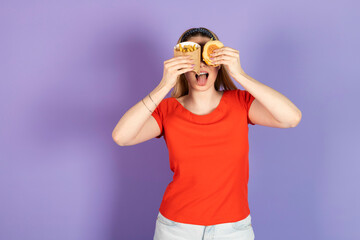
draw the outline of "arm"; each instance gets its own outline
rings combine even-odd
[[[146,98],[143,98],[144,104],[141,100],[128,110],[121,118],[118,122],[114,129],[112,133],[112,137],[115,142],[121,146],[124,146],[133,141],[138,135],[138,134],[149,118],[156,107],[147,94]],[[161,82],[150,94],[153,101],[158,105],[164,98],[171,89],[171,87]],[[159,132],[158,127],[154,119],[153,124]],[[144,102],[146,105],[145,107]]]
[[[297,126],[301,119],[302,115],[301,111],[286,97],[277,91],[266,85],[256,80],[243,72],[244,73],[236,75],[235,80],[241,84],[249,93],[255,97],[255,100],[253,101],[249,110],[249,117],[252,122],[256,124],[266,126],[273,127],[286,128],[293,127]]]

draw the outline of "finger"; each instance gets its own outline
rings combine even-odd
[[[216,49],[212,52],[216,55],[217,54],[225,54],[223,53],[230,54],[238,54],[240,53],[236,50],[228,47],[221,47],[223,48]]]
[[[211,63],[214,63],[212,64],[221,65],[228,65],[232,62],[231,61],[223,60],[219,60]]]
[[[209,59],[213,62],[215,62],[219,60],[230,60],[228,61],[234,60],[234,56],[222,55],[220,56],[219,56],[211,58]]]
[[[224,53],[222,54],[218,54],[212,55],[210,56],[210,60],[213,59],[217,59],[222,57],[226,57],[239,58],[239,55],[238,54],[230,53]]]
[[[233,58],[229,57],[231,58],[226,58],[218,59],[211,61],[211,62],[215,64],[232,63],[234,61]]]
[[[221,52],[222,51],[237,52],[238,52],[238,50],[228,47],[225,46],[214,50],[215,51]]]
[[[178,74],[181,74],[192,71],[196,71],[192,68],[184,68],[179,70],[178,69]]]
[[[176,69],[177,70],[183,68],[192,68],[193,67],[192,64],[188,63],[185,63],[181,64],[177,64],[170,68],[172,69]]]
[[[194,59],[186,57],[185,58],[182,56],[178,58],[174,58],[177,60],[168,63],[168,66],[171,67],[172,67],[178,64],[185,64],[183,63],[195,64]]]
[[[230,51],[223,50],[222,52],[217,52],[219,51],[215,52],[212,52],[214,53],[210,54],[211,57],[224,55],[233,56],[235,57],[239,55],[238,53]]]
[[[185,59],[190,59],[191,57],[191,55],[180,55],[182,56],[177,56],[170,59],[164,62],[166,63],[170,62],[169,63]]]
[[[238,52],[238,50],[228,47],[224,47],[223,49],[227,51],[233,52],[237,53],[235,52]]]

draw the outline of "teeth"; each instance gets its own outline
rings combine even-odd
[[[203,75],[208,73],[201,73],[198,75]]]

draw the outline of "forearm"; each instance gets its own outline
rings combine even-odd
[[[120,143],[125,143],[129,141],[135,137],[156,108],[154,101],[158,105],[164,98],[171,89],[172,88],[160,83],[150,94],[151,100],[147,94],[143,99],[144,103],[141,100],[128,110],[121,118],[118,122],[112,133],[112,136],[115,142]]]
[[[273,116],[275,118],[280,122],[289,123],[295,122],[301,119],[301,111],[285,96],[279,92],[264,84],[251,77],[245,73],[241,75],[237,75],[234,79],[238,82],[250,93],[254,96],[256,100],[260,102]]]

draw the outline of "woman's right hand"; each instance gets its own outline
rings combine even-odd
[[[193,59],[188,55],[184,56],[180,56],[174,57],[168,60],[164,61],[164,70],[163,77],[161,81],[164,84],[170,86],[172,88],[175,86],[178,76],[186,72],[194,70],[193,66],[191,65],[195,64]]]

